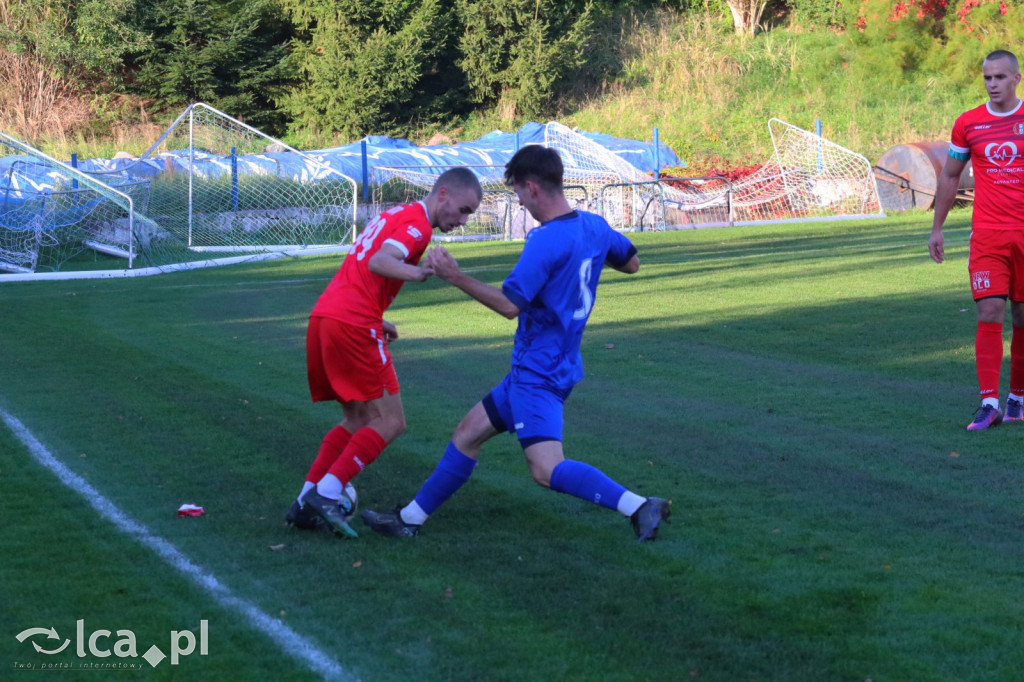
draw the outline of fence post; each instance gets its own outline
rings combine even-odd
[[[659,180],[660,164],[659,134],[658,127],[654,127],[653,130],[654,154],[654,179]]]
[[[231,183],[232,205],[232,211],[237,213],[239,204],[238,187],[237,156],[237,147],[231,147]]]
[[[71,157],[71,167],[77,169],[78,167],[78,160],[77,153],[72,152]],[[79,185],[77,178],[73,178],[72,187],[77,190]]]
[[[820,119],[816,119],[816,133],[819,139],[817,147],[817,168],[819,173],[821,173],[823,169],[822,147],[821,143],[822,133],[822,123]]]
[[[368,167],[368,157],[367,144],[365,138],[361,142],[361,162],[363,193],[364,204],[369,202],[369,190]]]

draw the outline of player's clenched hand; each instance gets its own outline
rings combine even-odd
[[[393,323],[383,319],[382,324],[382,328],[384,335],[384,339],[387,344],[399,338],[399,334],[397,328]]]
[[[933,230],[929,240],[929,251],[932,259],[937,263],[942,263],[944,260],[944,239],[941,230]]]
[[[460,272],[457,261],[445,247],[441,246],[435,246],[428,252],[427,259],[428,266],[433,269],[434,274],[444,280],[448,281]]]

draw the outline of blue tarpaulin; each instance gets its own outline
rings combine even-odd
[[[405,139],[369,135],[361,141],[337,147],[304,152],[300,155],[285,151],[241,155],[235,160],[239,175],[266,174],[290,177],[303,181],[316,181],[327,176],[323,168],[303,157],[309,157],[361,183],[363,175],[362,142],[366,143],[368,173],[376,166],[503,166],[519,147],[544,141],[545,125],[532,122],[521,127],[517,133],[494,131],[474,140],[455,144],[418,146]],[[90,174],[126,170],[134,177],[154,177],[164,172],[188,170],[188,150],[178,150],[138,160],[126,158],[80,160],[77,168]],[[653,143],[613,137],[607,134],[577,131],[582,135],[617,155],[641,171],[649,173],[654,172],[656,155]],[[204,175],[215,176],[231,172],[231,158],[194,150],[195,171]],[[58,174],[40,166],[30,185],[38,192],[52,186]],[[685,165],[667,145],[659,144],[656,164],[661,167]],[[0,173],[5,170],[3,161],[11,162],[14,156],[0,161]],[[119,184],[112,177],[110,184]],[[97,179],[105,181],[101,174]]]

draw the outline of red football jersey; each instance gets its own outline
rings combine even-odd
[[[1018,102],[1018,106],[1011,112],[1004,114],[993,114],[986,104],[966,112],[957,119],[953,127],[949,156],[963,160],[971,158],[975,180],[975,193],[972,222],[973,228],[992,229],[1024,229],[1024,102]]]
[[[405,281],[383,277],[370,271],[368,265],[371,258],[385,244],[391,244],[405,254],[405,263],[418,264],[432,237],[432,228],[423,202],[415,202],[390,209],[368,223],[344,260],[341,267],[318,300],[310,315],[336,319],[349,324],[364,326],[375,326],[381,323],[384,312],[396,297]]]

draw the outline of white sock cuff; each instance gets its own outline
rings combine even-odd
[[[414,500],[400,511],[399,515],[402,521],[408,524],[415,525],[422,525],[428,519],[428,515],[415,500]]]
[[[647,498],[635,494],[627,490],[620,498],[617,504],[617,510],[625,516],[630,517],[647,501]]]
[[[324,497],[335,501],[340,500],[343,488],[341,481],[335,475],[327,473],[317,484],[316,487],[319,494]]]

